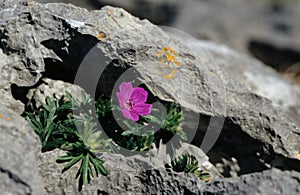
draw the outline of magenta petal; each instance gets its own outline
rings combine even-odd
[[[129,110],[125,109],[123,109],[121,110],[124,117],[128,119],[131,119],[131,112],[130,114]]]
[[[129,97],[133,89],[132,84],[131,82],[122,82],[119,87],[120,92],[122,97],[124,98],[122,99],[129,99]]]
[[[149,115],[150,114],[152,110],[152,106],[151,104],[139,103],[140,104],[135,104],[132,109],[132,111],[140,115],[145,116]]]
[[[139,119],[139,117],[137,113],[136,113],[132,110],[130,110],[131,118],[131,120],[136,121],[140,120]]]
[[[137,87],[133,89],[130,95],[130,99],[134,100],[135,102],[135,104],[141,103],[145,103],[147,99],[148,94],[149,93],[142,88],[138,87]]]
[[[138,114],[133,112],[126,109],[122,109],[122,113],[125,118],[130,119],[134,121],[138,121],[139,119],[139,118]]]
[[[126,98],[125,100],[124,98],[120,92],[118,92],[116,93],[119,103],[119,104],[122,109],[126,108],[124,106],[126,102]]]

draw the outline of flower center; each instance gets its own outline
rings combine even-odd
[[[136,100],[130,99],[128,100],[124,103],[124,107],[128,110],[132,109],[133,105],[134,107],[135,101]]]

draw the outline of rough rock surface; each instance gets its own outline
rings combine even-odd
[[[19,87],[35,87],[42,74],[48,78],[72,82],[77,75],[77,70],[81,63],[87,63],[90,69],[84,82],[80,83],[82,88],[86,89],[98,82],[99,71],[104,67],[105,61],[96,61],[102,54],[109,63],[105,73],[100,79],[98,89],[108,93],[120,75],[130,67],[134,67],[138,77],[154,95],[163,100],[176,100],[186,109],[201,116],[200,124],[193,143],[199,146],[206,131],[211,118],[225,119],[223,130],[215,147],[211,151],[221,154],[221,157],[235,158],[241,170],[239,174],[243,174],[261,171],[273,166],[285,169],[299,169],[299,158],[300,132],[293,121],[276,105],[270,100],[259,95],[257,91],[248,89],[254,85],[246,79],[242,81],[232,75],[231,68],[219,68],[213,59],[214,55],[226,55],[215,51],[211,56],[204,52],[198,52],[174,39],[159,28],[146,20],[140,20],[121,9],[110,7],[106,7],[99,11],[89,11],[71,5],[59,4],[48,4],[44,5],[29,1],[21,0],[17,1],[4,0],[0,2],[0,28],[2,56],[4,60],[0,62],[1,93],[10,98],[3,104],[8,105],[16,105],[11,96],[10,88],[14,83],[16,92]],[[100,194],[106,191],[114,193],[128,191],[135,193],[150,191],[154,193],[176,193],[184,192],[188,193],[213,192],[227,192],[231,194],[246,193],[247,188],[259,193],[268,192],[275,189],[274,185],[284,193],[288,189],[299,191],[299,173],[286,171],[267,171],[243,176],[236,179],[220,179],[208,189],[206,185],[192,176],[184,176],[163,170],[154,169],[147,172],[135,174],[113,170],[110,177],[95,179],[92,187]],[[55,163],[56,151],[41,155],[39,165],[43,179],[47,180],[44,184],[48,193],[76,193],[77,185],[74,181],[74,174],[60,175],[62,166]],[[18,157],[26,157],[23,144]],[[102,190],[94,186],[107,180]],[[94,59],[88,63],[83,59],[87,54]],[[88,53],[92,47],[96,53]],[[2,163],[7,167],[13,164]],[[238,188],[239,184],[246,188]],[[5,175],[1,178],[9,179]],[[287,175],[282,178],[278,175]],[[28,190],[25,185],[24,190]]]
[[[2,12],[6,17],[1,23],[1,31],[6,37],[2,41],[2,50],[19,59],[21,66],[18,70],[20,75],[26,74],[30,70],[35,72],[33,78],[46,68],[46,75],[52,78],[64,80],[74,78],[80,62],[90,49],[98,43],[96,51],[103,52],[107,60],[112,62],[109,66],[114,74],[103,75],[106,89],[110,89],[119,72],[125,72],[124,66],[134,66],[140,75],[140,79],[155,95],[164,100],[176,100],[184,107],[192,111],[208,117],[225,117],[225,126],[236,125],[232,131],[245,132],[263,151],[258,152],[270,154],[275,154],[295,160],[299,151],[299,130],[295,125],[278,107],[274,106],[272,102],[253,93],[244,85],[232,79],[226,81],[222,78],[229,78],[230,73],[222,73],[205,52],[195,54],[185,46],[172,38],[157,27],[146,20],[141,21],[122,10],[110,7],[106,7],[99,11],[89,11],[69,5],[57,4],[49,4],[43,5],[32,2],[28,5],[22,1],[16,4],[4,0]],[[96,64],[86,78],[83,88],[95,82],[93,77],[99,73],[100,66]],[[165,50],[173,51],[174,55],[165,59],[161,53]],[[201,138],[197,137],[194,144],[200,144]],[[19,56],[18,51],[25,51]],[[14,11],[10,9],[17,6]],[[168,63],[163,61],[170,59]],[[58,67],[60,71],[56,71]]]
[[[299,182],[300,174],[294,171],[281,171],[277,169],[266,170],[261,173],[255,173],[242,176],[238,178],[214,179],[207,184],[190,174],[185,174],[184,178],[181,174],[175,173],[168,169],[156,169],[142,158],[138,156],[130,157],[124,157],[120,155],[104,154],[103,156],[106,160],[105,164],[110,172],[106,177],[101,176],[91,181],[91,183],[83,187],[81,194],[91,194],[95,193],[102,194],[141,194],[145,193],[158,194],[205,194],[209,193],[218,194],[290,194],[295,195],[300,192]],[[40,163],[39,167],[45,179],[45,188],[49,194],[76,194],[78,187],[73,178],[76,173],[78,166],[71,168],[70,172],[60,173],[64,166],[54,162],[57,157],[64,154],[57,150],[45,153],[40,156]]]
[[[270,169],[272,170],[267,170],[260,173],[256,173],[242,176],[238,178],[229,178],[222,180],[217,179],[213,181],[203,188],[205,193],[220,194],[279,194],[277,195],[284,194],[291,194],[296,195],[300,193],[299,178],[300,175],[299,172],[291,171],[281,171],[277,169]]]
[[[228,45],[232,48],[246,53],[250,50],[254,55],[268,63],[275,66],[279,69],[281,65],[287,65],[299,60],[299,56],[300,40],[298,35],[300,30],[298,19],[299,17],[299,1],[265,1],[255,0],[251,1],[243,0],[223,0],[219,1],[189,0],[182,5],[178,18],[173,26],[193,35],[198,38],[207,39]],[[271,2],[279,2],[277,4]]]
[[[36,156],[40,148],[40,145],[37,137],[26,121],[20,116],[16,113],[8,109],[2,105],[0,105],[0,131],[1,129],[0,138],[0,184],[1,182],[0,188],[1,194],[33,194],[37,195],[42,194],[46,194],[43,188],[42,179],[37,168]]]
[[[147,19],[156,24],[163,25],[171,24],[176,18],[177,13],[180,9],[181,1],[177,0],[128,0],[124,1],[112,0],[93,0],[91,1],[87,0],[83,1],[77,0],[36,0],[37,2],[46,3],[71,3],[78,6],[91,10],[98,9],[104,6],[109,5],[122,8],[136,16],[142,19]]]
[[[287,0],[267,0],[263,1],[255,0],[251,1],[243,0],[238,1],[234,0],[221,0],[217,1],[197,0],[188,0],[184,1],[176,0],[129,0],[125,1],[111,0],[82,1],[60,0],[36,0],[44,3],[59,2],[72,3],[90,9],[98,9],[106,5],[111,5],[123,8],[138,17],[148,19],[156,24],[172,26],[189,33],[198,38],[209,40],[228,45],[232,48],[245,53],[249,53],[281,72],[293,81],[299,84],[299,78],[300,70],[299,66],[300,58],[300,40],[298,35],[300,28],[297,18],[299,18],[299,1]]]
[[[285,65],[292,64],[299,61],[299,52],[300,40],[298,36],[300,28],[298,21],[299,15],[299,1],[269,0],[262,1],[258,0],[249,1],[245,0],[221,0],[217,1],[195,0],[188,0],[184,1],[176,0],[129,0],[125,1],[111,0],[81,1],[61,0],[36,0],[45,3],[57,2],[72,3],[76,5],[90,9],[91,8],[96,9],[104,5],[111,5],[122,8],[139,17],[147,19],[156,24],[160,24],[175,27],[193,35],[197,38],[213,40],[215,42],[226,44],[239,51],[246,52],[251,52],[259,58],[274,65]]]
[[[29,101],[28,106],[35,107],[39,108],[38,107],[43,103],[45,103],[45,100],[47,96],[57,99],[61,98],[62,96],[66,94],[65,91],[69,92],[72,96],[80,101],[81,101],[82,93],[83,89],[76,85],[74,85],[61,81],[57,81],[46,78],[41,79],[42,83],[38,86],[34,88],[29,90],[27,95],[26,96],[26,97]]]
[[[290,81],[284,78],[279,74],[271,68],[264,65],[259,61],[237,52],[231,49],[224,45],[216,44],[212,42],[204,41],[192,42],[194,43],[189,42],[190,47],[194,48],[195,50],[199,49],[204,48],[212,55],[215,62],[218,66],[226,72],[230,72],[229,78],[223,79],[227,81],[230,80],[230,76],[234,75],[234,79],[246,85],[251,91],[258,95],[266,98],[271,100],[276,105],[280,107],[289,114],[293,118],[295,123],[300,127],[300,111],[299,109],[300,105],[299,101],[300,95],[300,87],[294,84]]]
[[[91,183],[83,187],[81,194],[95,193],[102,194],[126,194],[135,193],[139,194],[144,193],[163,193],[182,194],[187,193],[198,194],[200,185],[204,185],[204,182],[200,180],[191,174],[179,174],[163,168],[156,168],[149,163],[147,159],[140,156],[125,157],[117,154],[103,154],[102,156],[105,161],[105,165],[109,171],[109,176],[100,176],[91,180]],[[61,172],[65,164],[59,164],[55,163],[56,158],[64,154],[64,153],[58,150],[44,153],[40,155],[39,166],[43,177],[45,181],[45,189],[50,194],[75,194],[78,190],[78,180],[74,181],[74,177],[78,169],[78,164],[65,173],[61,173]]]

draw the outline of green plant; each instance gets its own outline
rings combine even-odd
[[[120,146],[132,151],[147,151],[151,149],[152,143],[154,143],[154,133],[153,133],[149,135],[140,136],[132,135],[126,135],[124,136],[119,140],[115,142]]]
[[[122,123],[124,128],[121,134],[122,137],[115,141],[119,146],[124,147],[130,150],[135,151],[145,151],[150,150],[153,143],[158,147],[160,140],[167,142],[171,140],[172,147],[175,148],[180,146],[182,140],[186,140],[186,135],[182,128],[183,115],[181,110],[179,106],[175,103],[166,104],[167,113],[163,113],[158,109],[153,109],[150,115],[145,116],[141,116],[139,121],[135,122],[130,120],[115,119]]]
[[[57,163],[67,163],[62,171],[67,171],[76,164],[80,162],[80,167],[76,175],[79,179],[80,189],[84,184],[88,183],[91,178],[100,174],[107,176],[108,172],[103,164],[104,160],[97,158],[97,153],[102,152],[120,150],[120,146],[126,148],[131,151],[147,151],[151,149],[153,144],[159,147],[160,140],[175,142],[186,139],[186,136],[182,129],[183,114],[179,106],[174,103],[166,103],[167,113],[162,113],[157,109],[152,109],[151,115],[143,116],[143,112],[140,113],[139,120],[135,121],[125,118],[114,118],[112,114],[113,109],[121,110],[118,106],[113,107],[111,103],[111,99],[105,99],[103,95],[95,102],[90,96],[83,92],[81,97],[81,101],[73,97],[70,93],[66,92],[66,95],[58,99],[53,99],[47,97],[45,103],[38,108],[26,113],[26,117],[29,122],[39,137],[42,144],[42,151],[48,151],[57,148],[66,151],[66,155],[62,156],[57,159]],[[93,114],[97,114],[101,123],[106,129],[106,134],[112,139],[103,138],[97,126],[97,121]],[[124,124],[126,129],[122,129],[118,133],[114,133],[116,129],[120,128],[115,121],[120,121]],[[179,139],[172,139],[176,135]],[[148,108],[150,104],[145,104]],[[95,107],[95,113],[92,112]]]
[[[49,97],[47,97],[45,103],[41,105],[39,109],[35,110],[31,113],[27,112],[26,114],[26,118],[32,127],[39,137],[42,145],[42,151],[46,151],[58,148],[62,145],[71,141],[76,140],[77,132],[72,129],[66,127],[70,125],[68,119],[69,115],[72,111],[72,106],[69,102],[65,101],[63,97],[58,100],[53,100]]]
[[[46,98],[46,103],[42,104],[41,107],[30,113],[26,112],[26,117],[29,122],[39,137],[42,144],[42,151],[48,151],[57,148],[62,149],[68,153],[64,156],[57,158],[57,163],[67,163],[62,171],[66,171],[80,161],[82,161],[76,177],[80,176],[79,183],[80,189],[84,183],[85,185],[91,178],[100,174],[107,175],[108,173],[103,164],[103,160],[99,159],[95,154],[99,152],[108,151],[110,150],[110,145],[111,139],[103,139],[100,131],[98,131],[95,119],[93,118],[91,109],[94,102],[86,93],[82,92],[82,101],[75,99],[70,93],[66,92],[66,96],[53,100],[49,97]],[[99,108],[99,112],[106,112],[100,108]]]
[[[202,180],[207,181],[209,181],[210,177],[211,176],[207,173],[204,173],[198,166],[198,162],[195,156],[191,155],[186,153],[187,154],[183,154],[183,155],[173,159],[171,162],[171,165],[166,165],[167,168],[171,168],[176,172],[192,173]]]
[[[105,117],[110,111],[111,113],[112,107],[111,103],[112,103],[111,99],[107,100],[104,99],[102,95],[96,102],[95,105],[96,109],[96,113],[98,116],[99,117]]]

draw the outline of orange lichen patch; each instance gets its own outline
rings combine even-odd
[[[108,13],[109,15],[113,15],[113,13],[114,15],[113,10],[109,10]]]
[[[160,56],[164,53],[161,51],[160,51],[156,53],[158,54],[156,55]]]
[[[300,160],[300,156],[299,152],[296,152],[294,155],[296,158]]]
[[[166,60],[169,61],[174,62],[176,58],[175,55],[169,54],[171,53],[167,53],[165,54],[166,56]]]
[[[169,47],[165,47],[156,53],[158,57],[159,62],[163,64],[159,66],[160,70],[159,72],[164,72],[169,71],[169,68],[173,67],[172,71],[171,72],[170,74],[166,74],[162,77],[170,80],[173,79],[178,68],[182,63],[177,60],[178,54],[173,48]],[[174,67],[178,67],[176,68],[174,68]]]
[[[10,121],[11,119],[11,117],[6,117],[5,119],[6,121]]]
[[[204,178],[205,183],[206,182],[209,182],[210,180],[210,178],[208,177],[206,178]]]
[[[177,59],[178,55],[176,51],[170,47],[164,47],[166,48],[162,48],[161,51],[158,51],[157,54],[159,58],[159,61],[162,62],[169,64],[169,63],[173,63],[177,66],[181,65],[180,64],[179,60],[178,62]]]
[[[175,74],[177,71],[177,69],[173,69],[171,73],[168,75],[164,75],[163,78],[165,78],[169,80],[172,80],[174,78]]]
[[[162,51],[167,52],[168,52],[168,51],[172,53],[176,53],[176,52],[173,48],[169,47],[164,47],[166,48],[162,48]]]
[[[2,113],[1,115],[0,113],[0,119],[4,118],[3,117]]]
[[[100,34],[99,32],[97,36],[99,40],[100,39],[106,38],[106,34],[104,32],[100,32]]]
[[[107,36],[104,32],[100,32],[99,34],[98,32],[97,38],[102,41],[104,42],[109,40],[109,36]]]

